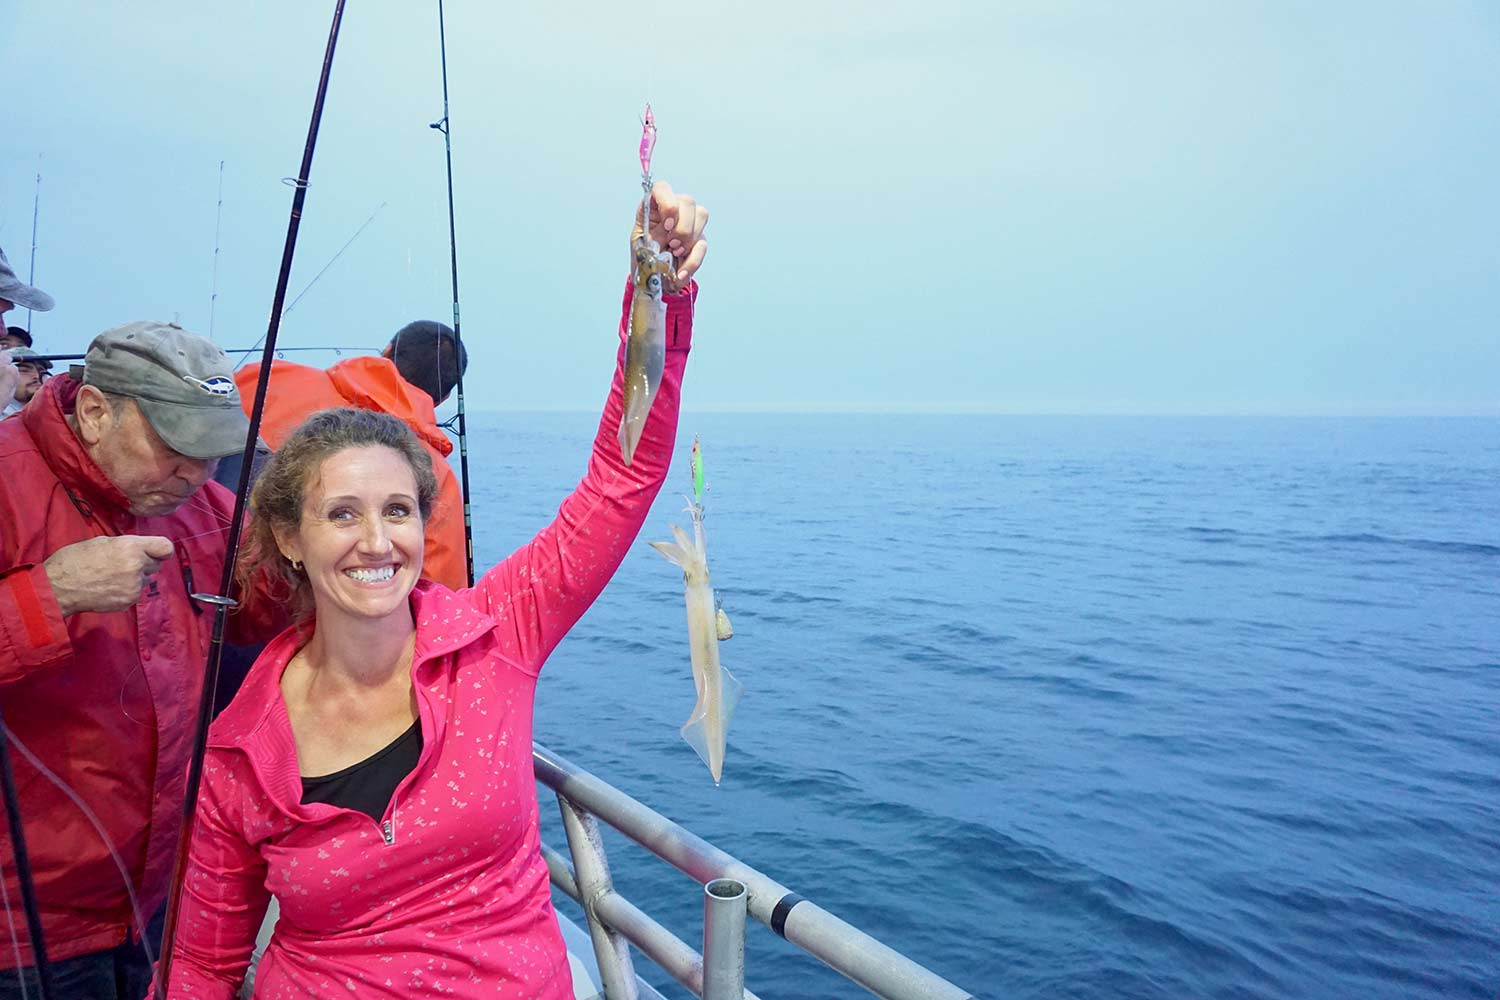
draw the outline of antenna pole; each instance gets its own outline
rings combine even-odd
[[[28,277],[28,284],[35,284],[35,263],[37,244],[40,186],[42,178],[41,173],[41,166],[42,154],[39,152],[37,171],[35,181],[36,186],[34,200],[33,222]],[[27,312],[27,329],[31,330],[33,323],[33,314],[32,309],[28,307]]]
[[[209,321],[208,328],[208,336],[211,341],[214,334],[215,308],[217,296],[217,275],[220,251],[220,242],[223,200],[223,186],[224,162],[222,159],[219,164],[218,198],[217,202],[214,250],[213,254]]]

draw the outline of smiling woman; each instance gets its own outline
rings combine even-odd
[[[363,762],[415,727],[417,715],[409,674],[415,627],[407,601],[421,573],[425,522],[432,512],[436,483],[430,459],[406,425],[385,414],[343,407],[314,414],[285,444],[256,485],[256,539],[251,570],[275,571],[292,586],[295,604],[304,614],[316,606],[318,622],[306,645],[289,660],[280,682],[304,780],[302,799],[366,811],[377,820],[395,787],[416,762],[408,756],[406,769],[369,771],[375,777],[328,786],[326,778]],[[420,729],[408,742],[420,749]]]
[[[343,407],[314,414],[291,436],[261,477],[254,492],[257,515],[248,571],[275,572],[293,588],[295,605],[305,614],[316,606],[318,627],[285,667],[280,683],[304,781],[302,803],[317,802],[368,812],[377,822],[396,786],[417,761],[407,754],[405,770],[371,768],[331,786],[329,778],[357,766],[404,736],[414,751],[422,742],[410,672],[415,626],[408,600],[421,573],[425,522],[431,513],[437,486],[429,457],[408,428],[393,416]]]
[[[256,483],[244,573],[264,577],[301,621],[264,648],[234,699],[210,729],[177,929],[165,995],[226,1000],[239,989],[270,898],[280,903],[274,934],[255,973],[254,996],[276,997],[341,995],[572,998],[568,958],[550,900],[548,868],[541,855],[532,755],[532,716],[537,676],[552,650],[602,591],[639,531],[670,464],[696,291],[692,282],[665,298],[665,358],[661,387],[628,467],[615,438],[622,419],[630,291],[624,295],[614,378],[585,475],[550,525],[463,591],[421,579],[425,523],[434,511],[436,486],[428,454],[403,422],[378,412],[338,408],[314,414],[281,444]],[[702,259],[704,212],[660,182],[653,190],[653,236],[680,258],[678,275],[688,278]]]

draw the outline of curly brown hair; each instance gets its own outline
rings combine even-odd
[[[257,479],[250,498],[252,512],[238,568],[241,589],[248,597],[257,591],[247,583],[262,575],[270,598],[290,608],[295,620],[305,618],[313,609],[313,594],[306,576],[293,568],[276,543],[275,530],[295,530],[300,526],[307,487],[323,461],[349,448],[385,446],[399,453],[411,467],[416,483],[418,508],[424,525],[430,518],[438,491],[431,458],[410,429],[401,421],[384,413],[347,407],[315,412],[296,428],[269,460]]]

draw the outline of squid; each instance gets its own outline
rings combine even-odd
[[[732,632],[710,582],[703,525],[701,454],[696,439],[693,452],[695,499],[685,497],[692,525],[692,537],[677,524],[671,525],[674,541],[649,543],[683,571],[691,663],[698,700],[680,733],[709,769],[716,786],[721,782],[729,726],[744,687],[719,661],[718,643]]]
[[[626,350],[623,409],[618,435],[623,463],[630,467],[648,416],[661,384],[666,352],[666,292],[675,286],[675,264],[672,255],[651,238],[651,180],[650,165],[656,134],[654,117],[648,103],[645,110],[640,150],[643,189],[642,234],[634,240],[632,251],[632,300]]]
[[[660,251],[655,241],[643,236],[636,243],[634,250],[633,290],[629,332],[626,345],[623,412],[618,434],[624,464],[630,467],[647,418],[661,384],[666,354],[666,304],[663,296],[667,285],[675,276],[672,254]]]

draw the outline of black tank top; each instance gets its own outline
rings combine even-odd
[[[416,766],[423,744],[419,720],[391,744],[364,760],[332,774],[302,779],[302,804],[323,803],[363,812],[380,822],[397,786]]]

